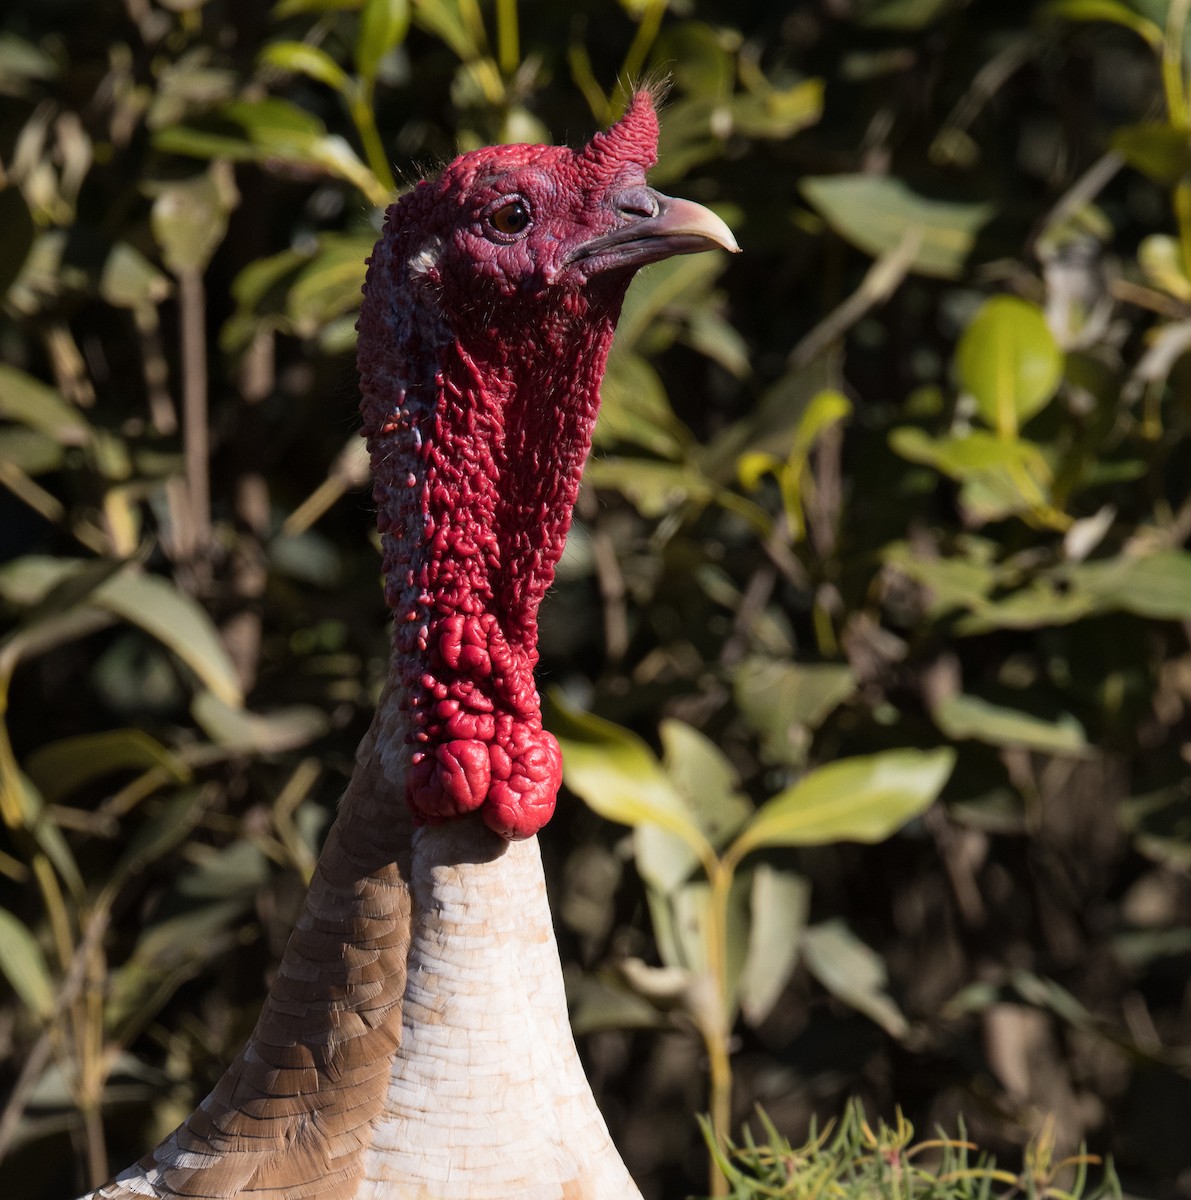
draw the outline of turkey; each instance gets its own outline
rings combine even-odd
[[[601,377],[626,288],[637,268],[669,256],[737,245],[723,221],[696,203],[664,196],[645,185],[658,148],[655,98],[647,89],[636,93],[622,119],[582,149],[508,144],[467,153],[392,204],[370,262],[358,330],[363,422],[373,469],[387,602],[395,617],[390,678],[320,858],[307,898],[250,1041],[197,1111],[145,1158],[90,1195],[91,1200],[151,1197],[418,1200],[623,1200],[639,1194],[606,1131],[575,1051],[536,837],[552,814],[561,777],[560,749],[543,727],[534,679],[538,609],[562,549],[598,405]]]

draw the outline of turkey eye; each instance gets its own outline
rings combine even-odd
[[[492,213],[488,219],[491,226],[498,232],[507,236],[513,236],[524,231],[530,224],[530,212],[526,203],[521,200],[514,200],[503,205]]]

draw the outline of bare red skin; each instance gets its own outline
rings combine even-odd
[[[374,475],[387,602],[394,612],[394,667],[403,692],[410,750],[405,799],[418,822],[437,823],[478,809],[492,830],[509,840],[531,837],[551,818],[561,780],[561,757],[556,741],[543,727],[535,682],[537,613],[562,551],[598,407],[604,365],[631,271],[588,275],[582,263],[567,263],[571,248],[625,224],[612,199],[639,183],[656,158],[657,124],[651,96],[639,92],[622,121],[579,152],[554,147],[502,145],[456,158],[435,183],[422,183],[390,207],[368,271],[359,329],[362,411]],[[535,223],[524,237],[506,239],[493,230],[489,215],[514,196],[529,204]]]

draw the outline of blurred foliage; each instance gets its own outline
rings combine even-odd
[[[747,253],[674,259],[642,274],[626,305],[577,519],[542,626],[542,665],[574,790],[633,832],[565,803],[543,840],[577,1029],[604,1112],[647,1197],[674,1198],[702,1188],[706,1055],[732,1050],[734,1122],[760,1102],[790,1140],[856,1092],[871,1109],[956,1129],[1013,1157],[1053,1114],[1053,1163],[1086,1143],[1114,1155],[1127,1192],[1174,1197],[1191,1182],[1191,792],[1186,781],[1191,729],[1191,405],[1191,107],[1187,92],[1188,0],[1058,0],[1032,7],[943,0],[575,0],[280,0],[271,8],[209,0],[18,0],[0,17],[0,895],[1,1193],[30,1200],[71,1196],[166,1133],[212,1085],[250,1029],[387,668],[387,633],[354,403],[353,326],[363,268],[388,194],[459,151],[494,140],[582,139],[619,112],[624,82],[652,70],[672,76],[657,185],[717,207]],[[752,1151],[733,1168],[783,1187]]]

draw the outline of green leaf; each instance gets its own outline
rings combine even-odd
[[[1030,441],[974,430],[966,434],[934,439],[917,427],[901,427],[890,432],[889,444],[896,453],[909,460],[931,466],[965,485],[963,500],[975,519],[991,520],[1015,513],[1042,508],[1048,504],[1053,477],[1050,466],[1039,447]]]
[[[910,268],[922,274],[954,279],[961,275],[981,229],[994,217],[996,209],[989,203],[961,203],[935,200],[914,193],[899,178],[871,175],[844,175],[806,178],[799,185],[804,197],[837,233],[874,257],[901,245],[908,233],[917,232],[919,240]]]
[[[308,705],[295,705],[266,714],[249,713],[239,705],[232,705],[210,692],[201,692],[192,700],[191,711],[196,721],[214,742],[233,750],[263,754],[280,753],[306,744],[325,733],[327,726],[327,716],[322,710]]]
[[[156,149],[203,158],[251,159],[266,164],[282,162],[301,165],[346,180],[359,189],[372,204],[383,205],[388,202],[388,191],[340,135],[329,135],[319,119],[298,106],[275,97],[251,101],[238,100],[224,104],[197,126],[172,126],[156,131],[153,139]]]
[[[707,503],[715,497],[717,489],[697,468],[689,464],[672,463],[636,458],[602,458],[589,462],[584,475],[589,485],[613,490],[623,495],[646,519],[660,519],[685,502]]]
[[[1182,246],[1178,239],[1166,234],[1151,234],[1143,239],[1138,248],[1137,261],[1149,282],[1185,303],[1191,301],[1191,280],[1188,276],[1182,253]]]
[[[905,30],[918,30],[935,21],[950,8],[959,7],[955,0],[859,0],[851,19],[860,25],[871,28]]]
[[[193,598],[160,576],[126,573],[117,576],[100,586],[93,595],[93,602],[143,629],[165,645],[193,670],[202,682],[226,704],[238,708],[243,702],[237,673],[210,617]]]
[[[323,83],[341,93],[346,93],[351,85],[348,74],[322,49],[304,42],[288,41],[277,41],[265,46],[259,56],[262,63],[293,74],[301,74]]]
[[[410,22],[410,0],[367,0],[363,8],[355,51],[356,68],[361,78],[370,85],[375,81],[381,60],[404,41]]]
[[[617,328],[617,344],[623,351],[640,350],[642,341],[654,330],[655,322],[672,312],[681,313],[699,305],[705,301],[715,280],[723,271],[728,257],[725,252],[672,257],[656,264],[649,271],[638,273],[630,287]]]
[[[10,32],[2,32],[0,36],[0,76],[9,87],[24,93],[24,88],[19,86],[27,81],[46,81],[54,79],[60,74],[59,66],[52,57],[33,43]]]
[[[603,818],[634,827],[644,824],[654,824],[682,838],[701,859],[714,853],[705,837],[692,819],[677,790],[648,746],[626,729],[570,706],[556,691],[550,695],[551,729],[562,748],[565,783]]]
[[[751,921],[748,936],[748,953],[739,981],[739,1002],[746,1020],[753,1026],[760,1024],[771,1012],[797,964],[800,940],[809,911],[811,885],[805,878],[788,870],[780,870],[760,862],[752,873],[750,903]]]
[[[873,1020],[895,1038],[903,1038],[909,1030],[908,1022],[886,990],[887,970],[880,956],[852,933],[841,920],[834,920],[806,928],[802,937],[802,952],[806,966],[825,988],[842,1001]]]
[[[1081,754],[1087,750],[1086,736],[1080,723],[1069,713],[1060,714],[1055,720],[1046,720],[1016,709],[992,703],[975,696],[960,694],[945,698],[933,708],[932,715],[942,731],[951,739],[971,739],[995,746],[1021,747],[1056,754]]]
[[[343,235],[327,234],[319,239],[317,254],[299,270],[288,294],[286,308],[296,332],[310,337],[335,317],[358,309],[362,298],[361,291],[367,267],[367,260],[375,241],[374,235]]]
[[[12,988],[31,1011],[43,1019],[51,1017],[54,1007],[53,988],[48,966],[40,946],[26,926],[15,915],[0,907],[0,971],[8,980]]]
[[[277,21],[296,15],[309,12],[326,13],[357,10],[362,7],[364,0],[279,0],[270,13],[271,20]]]
[[[818,845],[839,841],[877,842],[886,838],[934,802],[950,774],[956,757],[953,749],[943,748],[932,751],[897,750],[843,760],[814,770],[764,804],[730,848],[729,854],[736,860],[761,847]]]
[[[702,832],[713,845],[719,846],[736,833],[754,811],[752,805],[741,793],[738,773],[726,755],[707,736],[684,722],[674,719],[664,719],[659,725],[659,736],[663,749],[663,767],[688,805],[691,814]]]
[[[476,30],[473,23],[463,15],[461,0],[418,0],[414,10],[414,18],[420,27],[449,46],[454,54],[465,62],[476,58],[482,52],[479,42],[483,29]]]
[[[629,445],[638,446],[655,456],[680,462],[695,442],[691,433],[674,414],[660,378],[652,365],[640,355],[615,347],[609,358],[607,370],[601,391],[602,399],[594,439],[598,446]]]
[[[847,664],[799,664],[784,660],[753,657],[743,661],[734,674],[733,689],[735,702],[748,723],[760,735],[762,755],[770,762],[800,766],[805,757],[809,731],[816,730],[826,717],[855,691],[856,681]]]
[[[28,476],[33,477],[58,469],[63,463],[65,456],[63,448],[60,443],[36,430],[20,427],[0,427],[0,472],[5,464],[14,467]]]
[[[980,416],[1004,438],[1015,438],[1019,426],[1044,407],[1055,393],[1062,378],[1063,357],[1040,309],[1026,301],[1010,296],[995,296],[984,303],[966,329],[957,348],[955,363],[962,386],[974,396]]]
[[[719,847],[736,833],[753,812],[753,807],[739,791],[739,779],[733,766],[718,748],[700,732],[680,721],[669,719],[662,722],[659,731],[664,753],[663,769],[673,784],[688,816],[711,845]],[[689,841],[655,824],[642,824],[634,830],[635,855],[639,871],[647,882],[664,894],[674,893],[700,863],[700,857]]]
[[[29,755],[25,764],[26,771],[48,803],[56,803],[86,783],[109,774],[131,770],[143,771],[159,766],[177,781],[190,779],[190,771],[183,761],[147,733],[134,729],[120,729],[95,734],[79,735],[58,740],[40,747]]]
[[[239,198],[229,166],[225,163],[214,163],[208,171],[196,177],[159,186],[150,216],[150,223],[167,267],[176,274],[204,271],[225,236],[230,213],[237,205]]]
[[[968,544],[970,551],[966,554],[958,553],[949,558],[933,557],[919,551],[906,542],[893,542],[886,547],[882,556],[884,562],[926,588],[929,594],[929,617],[936,619],[958,609],[974,609],[982,605],[999,581],[999,574],[995,565],[987,561],[987,555],[993,548],[984,543]]]
[[[56,390],[27,374],[11,366],[0,364],[0,418],[20,423],[46,435],[61,445],[79,446],[87,444],[91,437],[91,429],[86,420]]]
[[[1119,0],[1052,0],[1040,9],[1038,15],[1041,20],[1062,20],[1074,22],[1104,22],[1120,25],[1140,35],[1156,49],[1162,48],[1163,32],[1159,26],[1141,16]]]
[[[1132,166],[1162,186],[1171,187],[1191,170],[1191,129],[1162,122],[1148,122],[1119,128],[1114,133],[1111,140],[1112,148]]]
[[[118,562],[27,556],[0,568],[0,596],[25,607],[37,605],[36,620],[41,620],[52,613],[65,612],[82,604],[104,609],[141,628],[168,647],[196,673],[204,684],[230,705],[242,704],[237,673],[208,614],[188,595],[160,576],[133,573]]]
[[[134,310],[142,310],[162,302],[172,292],[172,283],[143,254],[128,243],[120,242],[115,245],[105,260],[99,284],[100,295],[111,305]]]
[[[1181,550],[1165,550],[1146,556],[1121,556],[1114,559],[1083,563],[1071,568],[1067,575],[1072,587],[1088,595],[1098,606],[1122,610],[1143,617],[1164,620],[1191,620],[1191,554]]]
[[[768,87],[758,93],[739,95],[731,101],[732,120],[735,131],[747,137],[788,140],[801,130],[818,122],[822,116],[825,85],[821,78],[803,79],[787,88]]]

